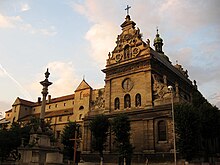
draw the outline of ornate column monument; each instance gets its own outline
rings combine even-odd
[[[42,100],[41,111],[40,117],[41,121],[43,121],[45,116],[45,109],[46,103],[46,99],[48,92],[48,87],[53,84],[52,83],[51,81],[50,83],[48,79],[50,74],[47,67],[47,71],[45,73],[45,80],[40,82],[40,83],[43,87],[42,92],[41,92],[43,96]]]
[[[40,116],[41,124],[36,131],[33,126],[30,132],[30,137],[29,144],[25,146],[23,145],[20,147],[18,149],[21,156],[20,160],[18,162],[19,165],[62,165],[63,163],[63,156],[61,153],[59,148],[55,146],[51,146],[50,140],[50,136],[52,132],[49,127],[45,127],[45,121],[44,123],[45,113],[46,101],[46,97],[48,93],[48,87],[53,83],[48,80],[50,74],[48,70],[48,68],[45,74],[45,80],[40,82],[40,83],[43,87],[42,93],[43,97],[41,107],[41,111]]]

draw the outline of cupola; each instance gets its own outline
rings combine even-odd
[[[157,33],[155,39],[154,38],[154,43],[155,51],[159,52],[160,53],[164,53],[162,50],[163,43],[163,39],[161,38],[158,32],[158,28],[157,31]]]

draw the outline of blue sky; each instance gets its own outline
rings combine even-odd
[[[82,79],[84,74],[87,82],[94,88],[104,87],[104,75],[100,70],[104,68],[108,53],[113,50],[117,36],[121,31],[120,25],[124,20],[126,13],[124,9],[128,3],[131,7],[130,12],[131,17],[137,24],[143,34],[143,40],[151,39],[151,46],[156,33],[156,27],[159,26],[159,32],[164,41],[164,51],[174,65],[177,61],[188,71],[191,80],[197,80],[199,89],[210,102],[220,107],[220,57],[219,53],[220,47],[220,21],[219,17],[220,13],[220,0],[160,0],[156,1],[152,0],[112,0],[110,1],[102,0],[7,0],[0,0],[0,7],[0,111],[4,111],[10,109],[12,104],[17,97],[36,101],[38,96],[41,96],[41,86],[39,82],[44,79],[44,72],[48,66],[51,73],[50,79],[53,83],[49,90],[50,94],[54,97],[65,95],[73,93],[75,89]]]

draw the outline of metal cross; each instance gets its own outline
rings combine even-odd
[[[74,135],[75,133],[75,137],[73,139],[69,139],[70,141],[74,141],[74,151],[73,164],[76,165],[76,156],[77,144],[76,144],[78,140],[79,140],[81,139],[77,138],[77,131],[76,129]]]
[[[129,9],[132,7],[128,5],[126,5],[128,6],[124,9],[127,10],[127,15],[129,15]]]

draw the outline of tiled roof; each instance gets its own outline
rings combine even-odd
[[[5,111],[5,113],[12,112],[12,109]]]
[[[166,66],[172,71],[175,73],[184,80],[191,85],[193,83],[191,81],[182,74],[181,75],[180,71],[176,68],[169,62],[158,54],[158,53],[151,49],[151,53],[153,54],[156,59]]]
[[[33,106],[34,102],[33,102],[26,100],[22,99],[18,97],[13,105],[13,106],[21,104],[24,105],[29,106]]]
[[[57,116],[61,116],[72,115],[73,113],[73,108],[69,108],[71,109],[58,110],[54,111],[49,111],[45,112],[45,118],[48,118]],[[21,121],[26,121],[31,119],[31,117],[35,117],[38,118],[40,117],[40,113],[35,113],[37,114],[31,114],[23,117],[18,120]]]
[[[61,96],[63,97],[52,98],[50,103],[52,103],[62,101],[74,99],[75,95],[76,94],[70,94],[72,95]]]
[[[16,105],[21,105],[19,104],[23,105],[30,106],[30,107],[37,106],[41,105],[42,102],[33,102],[26,100],[22,99],[18,97],[13,105],[15,106]],[[75,95],[76,94],[70,94],[72,95],[68,95],[55,98],[51,99],[50,103],[53,103],[61,101],[69,100],[74,99]],[[48,99],[47,102],[46,104],[48,104]]]

